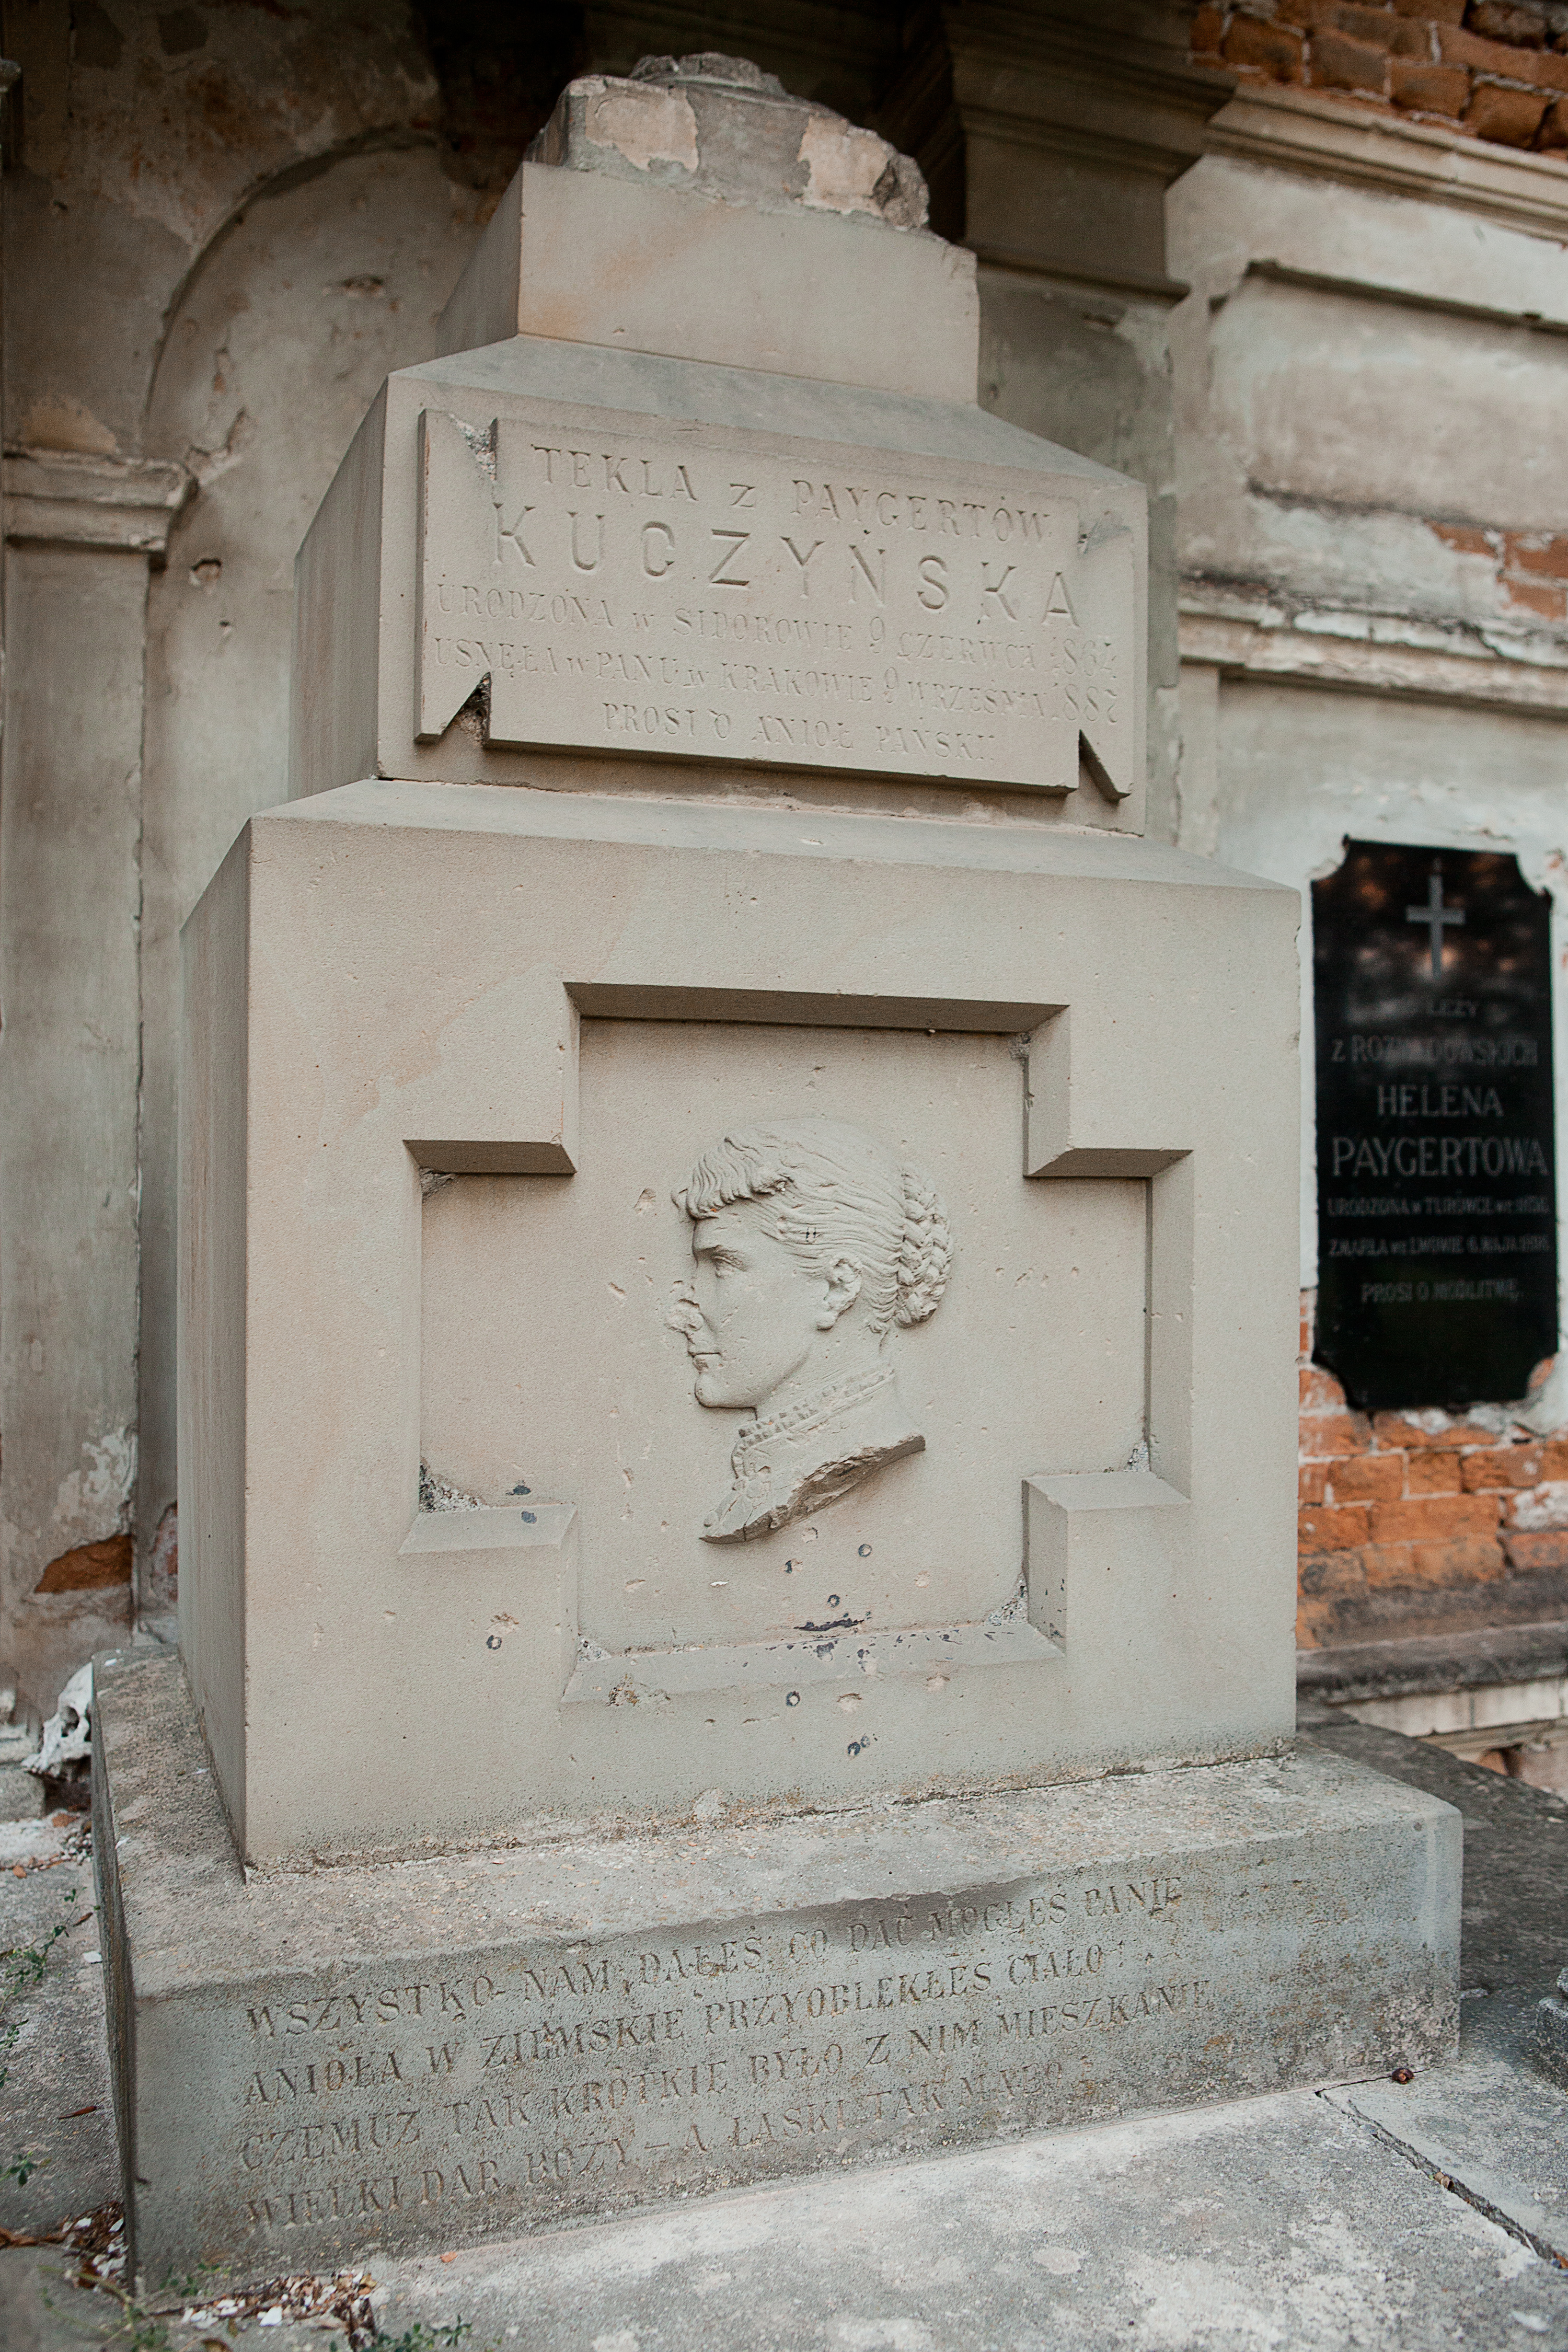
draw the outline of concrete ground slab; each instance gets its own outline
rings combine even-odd
[[[1342,2347],[1568,2346],[1568,2277],[1310,2092],[1029,2140],[1021,2144],[734,2198],[517,2244],[386,2265],[380,2324],[394,2338],[419,2321],[473,2320],[475,2343],[525,2344],[533,2352],[792,2352],[803,2347],[888,2347],[888,2352],[974,2352],[974,2347],[1151,2348],[1288,2347],[1298,2352],[1342,2352]]]
[[[79,1820],[73,1832],[46,1823],[19,1824],[34,1833],[26,1858],[0,1866],[0,2228],[33,2233],[119,2197],[121,2185],[103,2020],[102,1963],[85,1823]]]
[[[66,2284],[64,2259],[51,2249],[18,2248],[0,2254],[0,2341],[23,2352],[78,2352],[83,2341],[82,2322],[91,2322],[98,2334],[86,2336],[87,2342],[102,2341],[108,2313],[89,2298],[80,2297],[81,2321],[72,2326],[76,2315],[67,2307],[79,2301]]]
[[[0,1825],[37,1822],[45,1812],[46,1797],[42,1781],[35,1775],[25,1770],[20,1764],[0,1760]]]
[[[1560,2088],[1520,2062],[1513,2046],[1488,2047],[1479,2032],[1468,2036],[1459,2060],[1405,2084],[1378,2080],[1324,2093],[1329,2103],[1362,2122],[1419,2167],[1458,2185],[1462,2193],[1548,2259],[1568,2267],[1568,2099]]]

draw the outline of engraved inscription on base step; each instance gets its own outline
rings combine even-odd
[[[483,430],[435,409],[422,416],[417,735],[435,741],[482,686],[488,741],[501,747],[557,747],[994,782],[1057,793],[1078,788],[1081,762],[1112,803],[1131,790],[1133,725],[1129,675],[1135,596],[1133,542],[1124,530],[1079,541],[1079,507],[1026,474],[864,449],[854,451],[605,414],[602,431],[553,422],[547,408],[534,420],[500,416]]]
[[[285,2241],[290,2229],[382,2219],[395,2237],[432,2206],[454,2209],[453,2221],[543,2198],[547,2210],[564,2212],[667,2189],[773,2175],[874,2148],[983,2135],[1106,2105],[1107,2044],[1141,2042],[1142,2062],[1202,2082],[1205,2049],[1227,2037],[1218,1952],[1192,1953],[1179,1930],[1183,1882],[1158,1866],[1138,1878],[1032,1888],[723,1928],[699,1941],[647,1934],[463,1965],[409,1982],[394,1974],[240,2009],[229,2032],[228,2068],[244,2068],[230,2147],[240,2227],[254,2241]]]
[[[948,1284],[952,1252],[945,1210],[931,1181],[913,1166],[901,1166],[868,1135],[842,1122],[810,1117],[784,1124],[737,1127],[700,1157],[674,1199],[691,1220],[694,1270],[668,1318],[687,1337],[700,1405],[753,1410],[731,1455],[732,1487],[704,1521],[704,1539],[726,1543],[771,1532],[843,1496],[871,1473],[925,1447],[900,1396],[895,1368],[884,1353],[892,1328],[918,1324],[932,1315]]]
[[[1332,1896],[1317,1879],[1324,1859],[1268,1844],[1213,1856],[1184,1853],[988,1888],[486,1953],[278,1985],[203,2015],[204,2069],[223,2084],[204,2199],[258,2261],[307,2235],[321,2246],[370,2229],[384,2242],[485,2234],[520,2214],[549,2217],[1059,2123],[1215,2097],[1386,2060],[1391,2045],[1425,2056],[1451,2029],[1452,1991],[1440,1969],[1428,1987],[1404,1961],[1385,2003],[1369,1996],[1351,2015],[1318,1993],[1365,1931],[1355,1920],[1415,1904],[1425,1847],[1394,1824],[1334,1860]],[[1310,1964],[1285,1965],[1299,1938]]]

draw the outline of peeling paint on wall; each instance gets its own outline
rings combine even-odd
[[[107,1433],[102,1439],[87,1441],[80,1449],[89,1461],[86,1471],[74,1471],[60,1484],[50,1523],[69,1529],[81,1528],[86,1540],[95,1540],[104,1530],[106,1521],[111,1533],[122,1533],[129,1528],[136,1475],[137,1444],[135,1432],[122,1426]]]

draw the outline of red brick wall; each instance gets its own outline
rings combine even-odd
[[[1503,603],[1558,623],[1568,620],[1568,537],[1549,532],[1452,525],[1432,520],[1427,526],[1440,540],[1461,553],[1489,556]]]
[[[1476,1409],[1484,1418],[1455,1416],[1435,1409],[1368,1414],[1349,1409],[1341,1384],[1311,1363],[1313,1293],[1303,1293],[1301,1323],[1298,1642],[1302,1648],[1447,1633],[1568,1615],[1568,1431],[1543,1439],[1494,1408]],[[1548,1363],[1532,1375],[1532,1390],[1546,1377]]]
[[[1568,1428],[1543,1438],[1494,1407],[1457,1417],[1436,1410],[1369,1415],[1350,1410],[1340,1384],[1311,1364],[1311,1293],[1304,1293],[1301,1325],[1298,1641],[1303,1648],[1449,1633],[1568,1616]],[[1286,84],[1331,96],[1365,112],[1433,121],[1494,143],[1568,154],[1568,32],[1552,29],[1561,13],[1509,0],[1205,0],[1194,17],[1194,59],[1226,66],[1244,83]],[[1538,532],[1433,525],[1454,546],[1492,558],[1504,600],[1557,622],[1568,617],[1568,539]]]
[[[1541,151],[1568,151],[1568,35],[1552,33],[1545,10],[1500,0],[1247,0],[1241,6],[1211,0],[1198,8],[1194,24],[1194,58],[1226,65],[1246,81],[1291,84],[1342,98],[1371,110],[1436,121],[1490,142]]]

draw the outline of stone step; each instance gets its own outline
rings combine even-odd
[[[18,1762],[0,1761],[0,1822],[27,1822],[40,1819],[45,1811],[46,1795],[41,1779],[25,1770]]]

